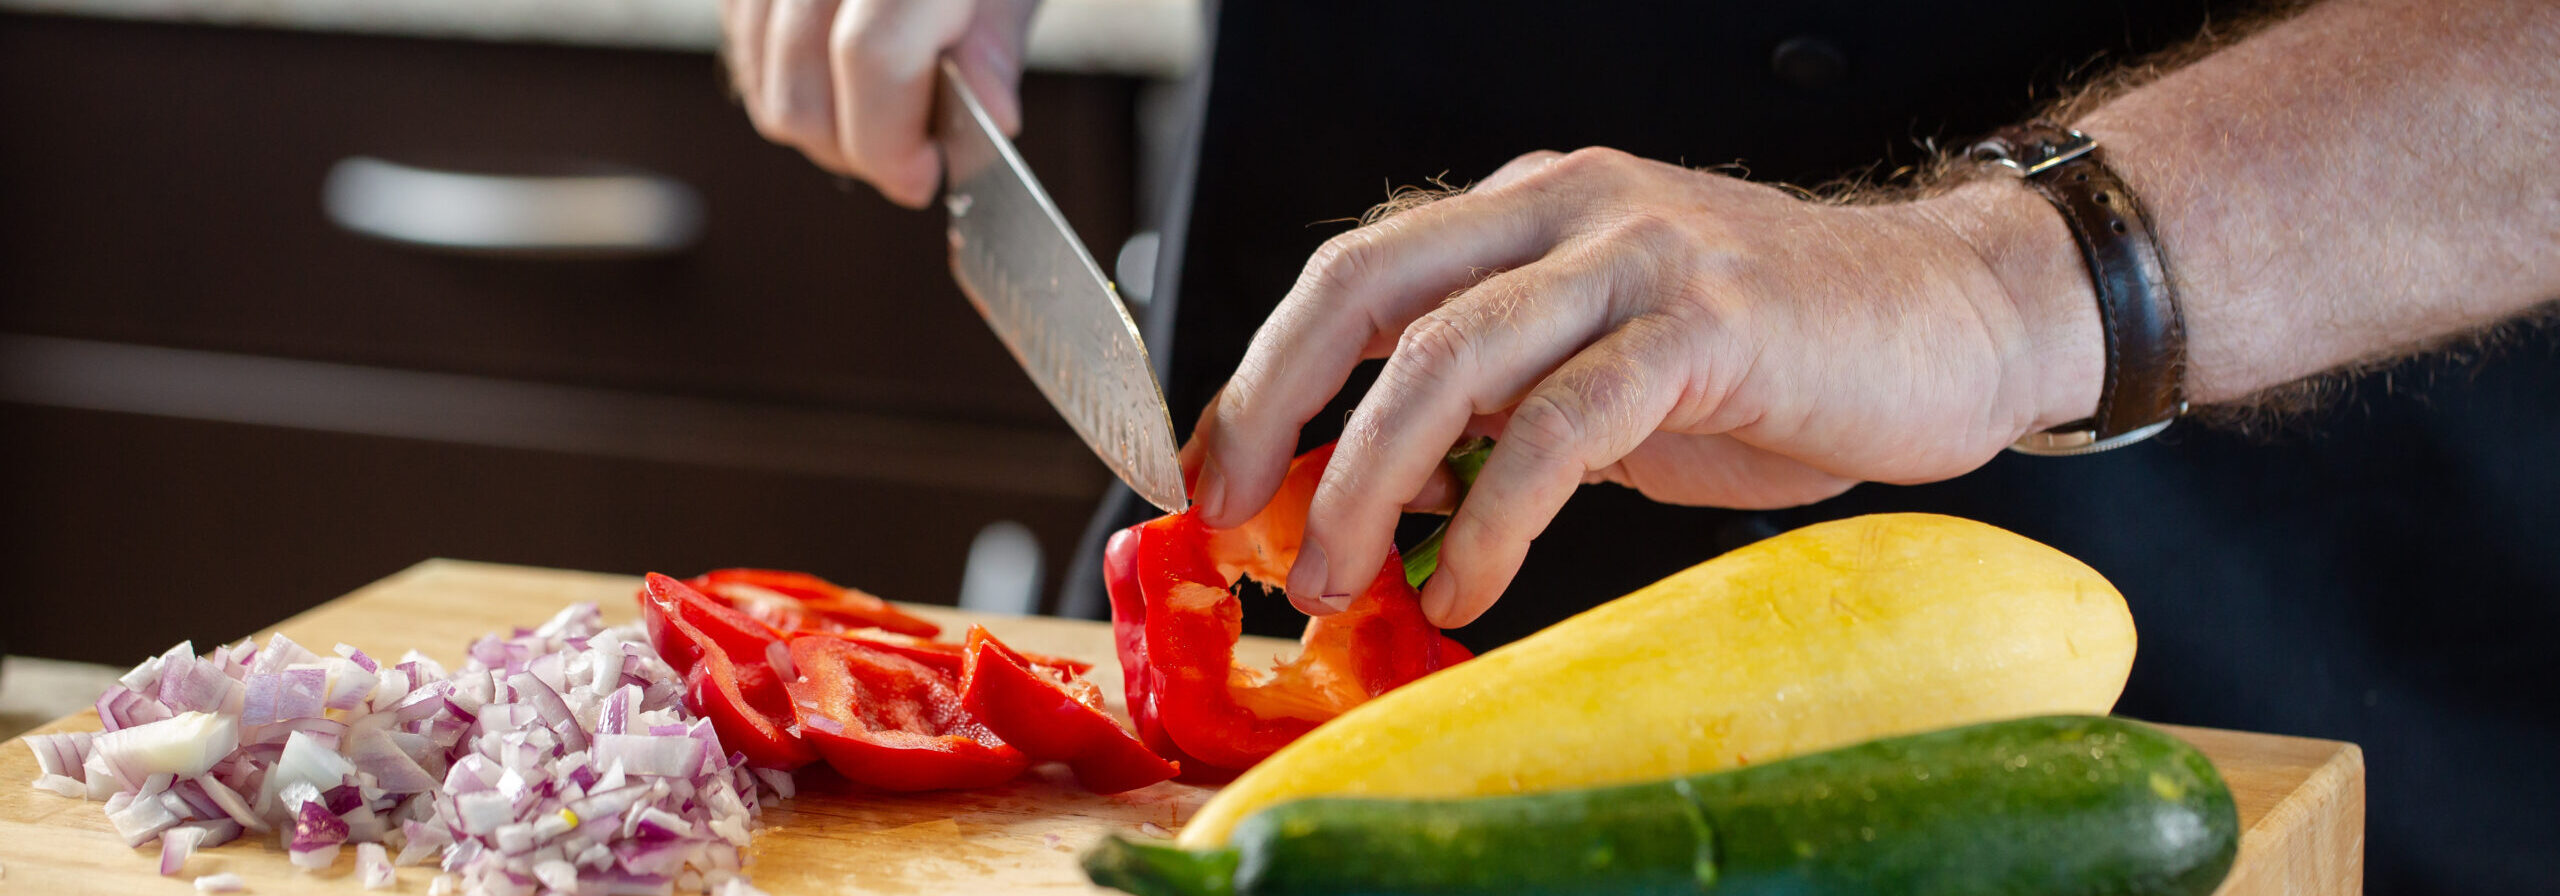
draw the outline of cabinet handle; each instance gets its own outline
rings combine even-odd
[[[696,190],[673,178],[641,171],[555,176],[507,176],[428,169],[360,156],[339,160],[328,172],[323,187],[323,209],[335,224],[354,233],[403,244],[445,250],[578,256],[667,254],[682,251],[695,242],[702,228],[702,204]]]

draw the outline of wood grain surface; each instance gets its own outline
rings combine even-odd
[[[1075,857],[1105,831],[1169,837],[1212,792],[1170,781],[1113,797],[1084,793],[1058,768],[1049,766],[997,789],[916,795],[871,794],[809,780],[799,797],[767,811],[749,855],[753,883],[772,894],[1103,893],[1084,882]],[[2211,755],[2236,795],[2244,831],[2239,864],[2221,892],[2227,896],[2361,892],[2364,769],[2353,744],[2205,729],[2171,728]],[[181,894],[195,875],[239,873],[255,894],[349,894],[363,892],[353,874],[351,850],[325,873],[297,873],[273,839],[253,836],[197,854],[176,879],[157,875],[157,848],[125,849],[98,805],[29,788],[36,772],[31,750],[15,740],[0,746],[0,894]],[[415,649],[457,665],[466,644],[483,633],[537,624],[571,602],[597,602],[611,623],[635,619],[635,578],[440,560],[423,563],[256,634],[277,631],[318,650],[343,641],[380,656]],[[1118,670],[1106,624],[1038,617],[983,617],[934,606],[911,608],[956,633],[977,621],[1020,650],[1089,659],[1118,712]],[[401,868],[397,892],[424,893],[434,868]],[[1240,652],[1255,661],[1290,649],[1288,642],[1252,638]],[[50,723],[33,733],[98,728],[94,711]]]

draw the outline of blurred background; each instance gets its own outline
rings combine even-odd
[[[1,647],[15,655],[0,693],[99,690],[34,684],[73,667],[27,663],[26,657],[127,666],[182,639],[230,640],[427,558],[448,557],[636,574],[747,565],[807,570],[901,600],[986,607],[1041,610],[1110,478],[1009,359],[946,274],[939,214],[903,211],[758,137],[726,88],[712,3],[683,0],[0,0],[0,487]],[[1199,10],[1190,0],[1049,0],[1033,30],[1023,151],[1103,264],[1150,269],[1145,172],[1165,159],[1177,82],[1199,55]],[[1124,295],[1143,301],[1146,277],[1120,277]]]

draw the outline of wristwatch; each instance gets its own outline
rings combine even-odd
[[[2181,384],[2185,360],[2183,326],[2164,263],[2149,220],[2125,183],[2106,164],[2095,140],[2078,131],[2041,121],[2004,128],[1973,146],[1967,155],[1974,161],[2004,169],[2021,178],[2061,212],[2072,233],[2094,285],[2106,351],[2104,381],[2097,409],[2091,416],[2026,436],[2009,447],[2024,454],[2062,456],[2096,453],[2136,443],[2164,431],[2187,407]]]

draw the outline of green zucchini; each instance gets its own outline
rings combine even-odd
[[[1980,894],[2205,896],[2221,882],[2237,853],[2238,821],[2231,795],[2209,761],[2191,746],[2150,726],[2106,717],[2055,716],[2004,721],[1881,740],[1760,765],[1658,782],[1526,795],[1446,800],[1322,798],[1281,804],[1250,817],[1236,827],[1228,848],[1197,852],[1109,837],[1084,857],[1094,882],[1145,896],[1282,896],[1286,894]]]

